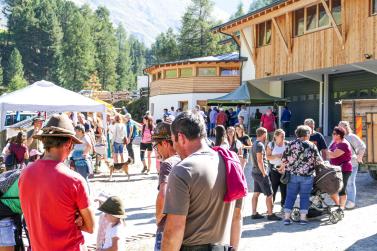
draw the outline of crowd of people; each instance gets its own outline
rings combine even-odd
[[[140,158],[142,165],[141,173],[147,174],[151,172],[153,151],[158,158],[158,191],[156,201],[156,216],[157,230],[154,250],[186,250],[238,250],[242,228],[242,209],[245,198],[239,198],[229,203],[224,201],[228,166],[214,147],[220,147],[234,153],[238,158],[236,163],[243,170],[251,158],[252,164],[252,178],[254,182],[251,219],[256,220],[266,217],[258,212],[258,202],[261,194],[266,195],[267,221],[283,221],[284,225],[292,225],[291,214],[298,194],[300,198],[300,225],[308,224],[307,217],[316,166],[328,160],[331,164],[341,167],[344,187],[338,193],[330,195],[340,211],[354,208],[356,204],[356,175],[366,149],[364,142],[353,133],[348,121],[342,121],[333,129],[331,145],[327,144],[322,134],[316,131],[314,120],[306,119],[295,131],[295,139],[288,141],[287,136],[292,114],[286,106],[281,117],[282,129],[277,127],[277,117],[270,108],[263,114],[256,110],[254,117],[260,120],[260,126],[256,131],[256,138],[252,139],[248,134],[250,115],[245,106],[226,110],[214,107],[208,110],[196,106],[191,112],[184,112],[173,108],[164,110],[163,119],[155,121],[147,111],[141,123],[134,122],[130,113],[109,115],[104,123],[99,114],[80,114],[72,113],[53,115],[45,125],[43,116],[33,119],[33,130],[27,134],[22,132],[10,139],[3,151],[5,165],[8,171],[3,186],[0,178],[0,231],[1,235],[0,250],[12,250],[21,243],[22,223],[20,215],[24,215],[32,250],[86,250],[82,231],[94,233],[94,215],[89,198],[90,188],[88,180],[98,167],[103,159],[110,169],[110,180],[115,169],[121,169],[128,175],[128,166],[136,162],[133,146],[136,137],[140,135]],[[99,220],[97,243],[97,250],[124,250],[125,209],[121,198],[109,195],[97,199],[100,204],[99,210],[103,212]],[[284,214],[281,218],[273,207],[279,189],[281,196],[280,205]]]

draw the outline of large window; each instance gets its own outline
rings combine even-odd
[[[192,77],[193,75],[193,69],[191,68],[183,68],[181,69],[180,70],[180,77]]]
[[[326,12],[324,7],[322,3],[318,3],[298,10],[294,12],[294,35],[299,36],[309,32],[324,28],[330,27],[331,25],[330,19]],[[337,25],[341,24],[341,0],[327,0],[326,2],[330,9],[333,17]]]
[[[269,45],[271,42],[271,20],[264,22],[257,25],[258,45],[258,47],[263,47],[261,46]]]
[[[240,74],[239,68],[233,67],[231,68],[220,68],[220,76],[239,76]]]
[[[176,78],[177,76],[177,69],[172,69],[170,70],[166,70],[165,73],[165,78]]]
[[[371,0],[371,11],[372,15],[373,15],[377,14],[377,0]]]
[[[202,68],[198,68],[198,76],[214,76],[218,75],[216,73],[216,68],[214,67],[210,67],[204,68],[204,67]]]

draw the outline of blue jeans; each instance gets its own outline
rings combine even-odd
[[[156,234],[156,238],[155,243],[154,251],[161,251],[162,241],[163,236],[163,232],[162,232],[158,230],[157,230]]]
[[[14,231],[16,227],[15,228],[14,220],[11,218],[5,218],[1,220],[0,221],[0,247],[15,246],[16,244],[15,239],[15,235]]]
[[[287,192],[285,204],[285,213],[291,213],[295,203],[298,193],[300,196],[300,213],[303,214],[307,214],[310,204],[310,195],[312,190],[313,184],[313,177],[311,176],[300,176],[294,175],[292,174],[290,178],[289,182],[287,185]]]
[[[347,195],[347,199],[352,202],[355,203],[356,201],[356,178],[358,171],[358,164],[354,165],[353,166],[353,170],[351,175],[348,181],[347,188],[346,187]]]

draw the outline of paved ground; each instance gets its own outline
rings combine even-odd
[[[283,226],[281,222],[269,222],[265,220],[253,221],[249,217],[251,213],[251,192],[247,197],[244,209],[244,223],[240,250],[253,251],[261,250],[265,251],[272,250],[321,250],[325,251],[348,250],[377,250],[377,182],[371,179],[367,173],[363,173],[358,176],[357,182],[358,188],[358,208],[351,211],[346,211],[344,220],[335,225],[327,223],[327,218],[312,220],[306,227],[296,224],[289,226]],[[127,250],[138,251],[153,250],[155,226],[154,215],[154,206],[157,189],[157,176],[155,168],[151,175],[140,175],[141,166],[135,166],[130,168],[131,176],[130,182],[122,173],[116,174],[115,180],[109,183],[107,173],[96,176],[91,182],[92,196],[94,197],[102,191],[119,196],[125,200],[127,215]],[[261,197],[259,212],[266,212],[263,201],[264,197]],[[87,242],[94,244],[96,240],[94,236],[87,236]],[[250,167],[248,166],[245,171],[246,175],[250,178]],[[280,211],[278,204],[275,211]]]

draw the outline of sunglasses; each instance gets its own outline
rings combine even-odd
[[[160,142],[157,142],[153,144],[152,147],[154,150],[157,150],[158,146]]]
[[[339,135],[335,132],[333,132],[332,135]]]

